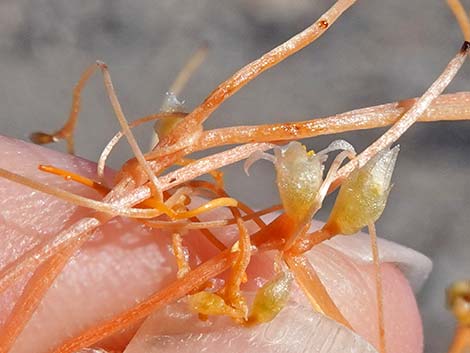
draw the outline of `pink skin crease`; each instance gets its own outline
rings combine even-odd
[[[184,302],[180,301],[153,314],[144,323],[101,343],[109,350],[116,349],[127,353],[180,352],[254,352],[376,352],[369,343],[376,346],[378,341],[375,295],[375,282],[368,237],[363,234],[349,237],[337,237],[316,247],[307,255],[320,276],[332,297],[357,334],[311,310],[299,290],[294,288],[288,307],[269,324],[248,328],[238,327],[225,318],[215,318],[204,322],[188,311]],[[62,342],[98,322],[114,315],[133,305],[169,283],[175,278],[175,261],[169,248],[169,235],[157,230],[151,230],[136,222],[119,218],[99,228],[94,236],[73,258],[48,292],[31,320],[14,345],[10,353],[46,353]],[[379,244],[384,292],[385,328],[388,353],[418,353],[423,351],[422,325],[413,292],[419,289],[431,269],[431,263],[425,256],[396,244],[382,240]],[[0,178],[0,213],[0,269],[41,241],[53,236],[84,215],[87,211],[55,198]],[[94,163],[10,138],[0,137],[0,167],[73,192],[99,199],[95,192],[75,183],[38,171],[37,164],[49,164],[94,178],[96,167]],[[196,232],[185,234],[184,242],[191,256],[192,267],[213,255],[217,252]],[[255,256],[249,267],[249,278],[256,279],[246,285],[246,290],[252,290],[272,276],[270,254]],[[27,278],[0,296],[0,326],[4,323]],[[234,228],[221,228],[216,232],[227,242],[234,237]]]

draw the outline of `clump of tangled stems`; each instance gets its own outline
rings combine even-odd
[[[0,352],[8,352],[30,319],[45,293],[73,255],[92,235],[97,227],[117,216],[131,217],[151,227],[172,230],[172,245],[178,269],[175,281],[128,310],[85,331],[55,349],[53,353],[71,353],[81,348],[88,347],[140,320],[161,307],[189,295],[193,307],[202,315],[227,315],[244,326],[271,320],[282,307],[282,301],[276,302],[272,312],[262,312],[254,306],[250,310],[240,287],[246,279],[245,271],[253,253],[276,249],[279,253],[276,265],[278,273],[268,288],[285,288],[283,294],[288,295],[288,283],[293,278],[304,292],[314,309],[351,328],[330,297],[304,253],[321,242],[339,234],[348,234],[338,217],[321,229],[309,233],[311,221],[327,194],[346,182],[356,186],[358,193],[384,205],[388,194],[388,185],[397,151],[389,148],[415,121],[470,120],[470,92],[441,95],[465,61],[470,44],[466,42],[440,75],[421,97],[357,110],[332,116],[297,122],[251,126],[241,126],[204,131],[203,124],[220,105],[257,76],[314,41],[326,31],[355,0],[339,0],[309,27],[241,69],[217,87],[202,103],[189,113],[180,112],[178,105],[166,104],[159,113],[128,123],[116,95],[107,66],[102,62],[95,63],[85,71],[74,90],[72,108],[65,126],[53,134],[39,132],[32,135],[33,141],[41,144],[65,139],[69,152],[74,153],[73,133],[80,109],[81,92],[89,78],[98,70],[102,72],[107,93],[121,129],[105,148],[98,164],[98,175],[102,177],[106,159],[121,137],[126,137],[136,157],[122,165],[114,185],[110,186],[51,166],[40,166],[40,170],[57,174],[89,186],[104,195],[101,201],[92,200],[33,180],[0,168],[0,176],[89,209],[89,214],[51,239],[32,248],[0,271],[0,293],[9,288],[26,273],[34,271],[0,333]],[[225,192],[220,168],[247,159],[251,162],[260,157],[273,161],[278,175],[278,185],[283,203],[257,212]],[[385,126],[391,126],[383,135],[358,154],[346,143],[338,143],[317,154],[303,152],[299,144],[280,149],[282,143],[310,137]],[[217,255],[195,268],[190,268],[184,250],[184,231],[197,228],[220,251]],[[374,222],[381,212],[371,216],[366,204],[359,217],[370,230],[377,275],[380,351],[385,351],[380,289],[381,285]],[[319,175],[299,194],[302,198],[311,195],[305,209],[288,198],[290,185],[302,171],[293,172],[300,161]],[[361,182],[385,158],[392,160],[382,192],[375,196]],[[142,152],[131,130],[136,125],[157,120],[155,146],[147,153]],[[171,88],[172,93],[179,93],[192,72],[200,63],[207,50],[204,46],[193,57]],[[237,242],[229,249],[211,232],[211,228],[232,225],[238,226],[239,236]],[[229,208],[232,218],[201,221],[199,215],[217,208]],[[228,270],[229,275],[224,287],[216,293],[205,292],[208,282]],[[195,161],[188,158],[192,153],[226,145],[239,145]],[[457,1],[450,1],[466,35],[470,33],[465,13]],[[323,180],[323,163],[327,153],[336,149],[343,150],[337,156]],[[267,225],[260,217],[280,209],[284,212]],[[244,224],[250,220],[256,222],[257,230],[250,233]],[[214,182],[196,180],[205,173],[213,176]],[[272,300],[266,288],[260,290],[260,296]],[[194,207],[192,201],[199,197],[206,201]],[[287,184],[282,181],[282,172],[288,173]],[[218,305],[205,306],[209,299]],[[171,166],[180,166],[176,170],[166,172]],[[336,203],[351,196],[340,196]],[[274,149],[274,156],[265,152]],[[309,189],[318,182],[316,189]],[[294,159],[289,161],[290,152]]]

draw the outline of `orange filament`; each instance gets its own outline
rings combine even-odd
[[[338,234],[337,232],[325,227],[311,233],[307,233],[299,235],[294,244],[289,250],[292,254],[300,255],[310,250],[315,246],[321,243],[326,240],[330,239]]]
[[[67,143],[67,152],[74,155],[74,132],[81,106],[81,94],[84,87],[87,82],[94,73],[97,67],[94,63],[86,69],[80,78],[73,90],[73,94],[71,110],[68,119],[62,128],[53,134],[49,134],[41,132],[36,132],[31,135],[31,139],[34,143],[41,144],[56,142],[61,139],[65,139]]]
[[[153,208],[164,213],[173,219],[184,219],[194,217],[198,215],[218,208],[225,207],[238,207],[238,201],[232,198],[226,197],[214,199],[194,209],[187,211],[180,212],[176,212],[164,204],[152,198],[149,199],[140,204],[143,206]]]
[[[245,298],[242,296],[240,288],[241,284],[246,281],[246,270],[251,258],[251,243],[250,236],[238,211],[236,211],[236,218],[240,236],[238,243],[238,255],[234,265],[233,263],[231,274],[226,285],[226,296],[228,303],[241,312],[246,321],[248,314],[248,307]]]
[[[226,250],[227,248],[214,234],[207,229],[200,229],[201,232],[208,241],[219,250],[222,251]],[[191,220],[198,220],[197,217],[192,217]]]
[[[41,171],[57,175],[63,177],[65,180],[74,181],[81,184],[91,188],[103,195],[106,195],[110,190],[109,188],[98,182],[78,174],[50,165],[39,165],[38,168]]]
[[[256,224],[261,228],[267,225],[260,217],[261,215],[272,212],[276,210],[281,209],[280,205],[276,205],[259,212],[259,214],[253,210],[248,206],[242,202],[238,200],[238,208],[248,215],[253,215],[253,217],[247,218],[242,217],[243,220],[249,219],[253,219]],[[189,185],[196,188],[204,188],[213,192],[215,195],[223,197],[228,197],[228,194],[222,189],[217,186],[206,181],[198,180],[193,180],[187,183]],[[233,224],[236,220],[235,214]]]
[[[0,177],[17,183],[56,197],[82,207],[93,209],[100,212],[116,216],[119,215],[134,218],[153,218],[160,215],[161,211],[154,209],[145,209],[122,207],[116,204],[98,201],[75,194],[62,189],[43,184],[31,179],[8,171],[0,167]],[[145,190],[140,189],[140,195],[135,194],[126,196],[130,198],[135,197],[139,199],[142,197],[149,197],[145,191]]]
[[[176,212],[162,203],[152,198],[150,198],[141,203],[140,206],[151,208],[153,208],[169,216],[174,219],[181,219],[190,218],[211,210],[222,207],[235,207],[238,205],[238,201],[234,199],[226,197],[223,197],[218,199],[212,200],[205,204],[193,210],[182,212]],[[85,177],[66,170],[61,169],[50,165],[38,165],[39,170],[60,176],[67,180],[71,180],[92,188],[100,193],[104,195],[108,193],[110,189],[100,183]]]
[[[237,207],[239,203],[235,199],[227,197],[221,197],[223,198],[218,198],[210,201],[205,204],[200,206],[195,209],[180,213],[176,214],[174,218],[177,219],[190,218],[217,208],[226,207]]]
[[[183,221],[178,222],[174,221],[148,220],[139,220],[146,225],[152,228],[158,228],[156,229],[166,228],[187,229],[185,230],[193,229],[206,230],[210,228],[217,228],[235,224],[237,220],[234,218],[210,221],[199,221],[197,217],[189,218],[191,222]],[[259,217],[268,214],[281,210],[282,206],[278,204],[262,210],[255,212],[249,213],[241,217],[242,221],[247,221],[254,220]],[[220,250],[224,250],[227,247],[223,246]],[[261,228],[265,228],[264,224]],[[244,211],[241,207],[238,208]]]

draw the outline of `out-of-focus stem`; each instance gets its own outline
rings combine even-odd
[[[448,353],[469,353],[470,351],[470,326],[458,326],[451,346],[450,347]]]

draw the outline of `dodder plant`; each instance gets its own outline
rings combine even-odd
[[[38,182],[0,168],[0,176],[89,209],[89,215],[47,241],[32,248],[0,271],[0,292],[7,290],[28,272],[34,272],[0,333],[0,352],[8,352],[30,319],[45,293],[72,256],[93,234],[93,230],[117,216],[133,218],[152,227],[172,230],[171,243],[178,269],[174,282],[121,314],[90,328],[56,348],[55,353],[71,353],[95,343],[137,322],[156,310],[185,297],[189,308],[199,314],[201,319],[214,315],[227,315],[240,325],[250,326],[264,323],[273,319],[287,303],[293,281],[303,290],[313,309],[354,330],[330,297],[305,255],[314,246],[335,236],[354,234],[364,227],[369,227],[376,273],[380,342],[378,349],[384,353],[386,349],[383,322],[380,272],[374,224],[384,210],[390,190],[390,181],[399,149],[391,145],[417,121],[467,120],[469,92],[441,95],[466,60],[470,45],[467,41],[437,79],[420,98],[357,110],[325,118],[299,122],[225,128],[205,131],[202,124],[225,101],[258,75],[311,43],[324,33],[355,0],[339,0],[308,28],[241,69],[217,87],[202,103],[189,113],[182,112],[172,94],[161,112],[128,124],[116,95],[106,63],[98,62],[86,70],[75,88],[70,118],[62,129],[52,134],[39,132],[32,135],[32,141],[42,144],[66,139],[69,153],[74,151],[73,133],[79,113],[81,91],[96,69],[102,72],[107,93],[122,129],[105,148],[98,164],[98,175],[102,177],[106,159],[119,139],[125,135],[136,157],[126,162],[120,170],[113,186],[50,166],[41,165],[40,169],[89,186],[104,195],[101,201],[89,199]],[[246,171],[255,160],[261,158],[273,161],[282,205],[255,212],[242,202],[229,196],[223,186],[223,175],[218,169],[246,159]],[[307,151],[304,146],[293,140],[353,130],[389,126],[388,130],[359,154],[346,141],[336,141],[321,152]],[[253,254],[274,251],[278,253],[274,261],[277,274],[259,289],[250,303],[241,287],[247,279],[246,269]],[[183,245],[185,232],[189,229],[201,229],[203,234],[219,251],[217,255],[195,268],[191,268]],[[132,127],[157,119],[155,145],[147,154],[141,151],[131,131]],[[321,229],[310,231],[311,222],[329,193],[341,187],[328,221]],[[239,239],[228,247],[211,232],[211,228],[227,226],[236,223]],[[195,55],[171,90],[178,93],[205,53],[203,49]],[[240,145],[195,161],[186,157],[197,151],[233,144]],[[198,216],[218,208],[229,208],[232,218],[201,221]],[[211,281],[227,271],[229,275],[221,288],[211,288]],[[278,210],[283,211],[268,225],[259,217]],[[461,8],[453,6],[464,29],[468,23]],[[339,150],[327,172],[323,166],[329,154]],[[253,219],[259,228],[251,232],[244,223]],[[204,174],[210,174],[215,182],[196,180]],[[174,171],[166,172],[172,166],[181,166]],[[204,202],[200,203],[199,195],[204,195]]]

